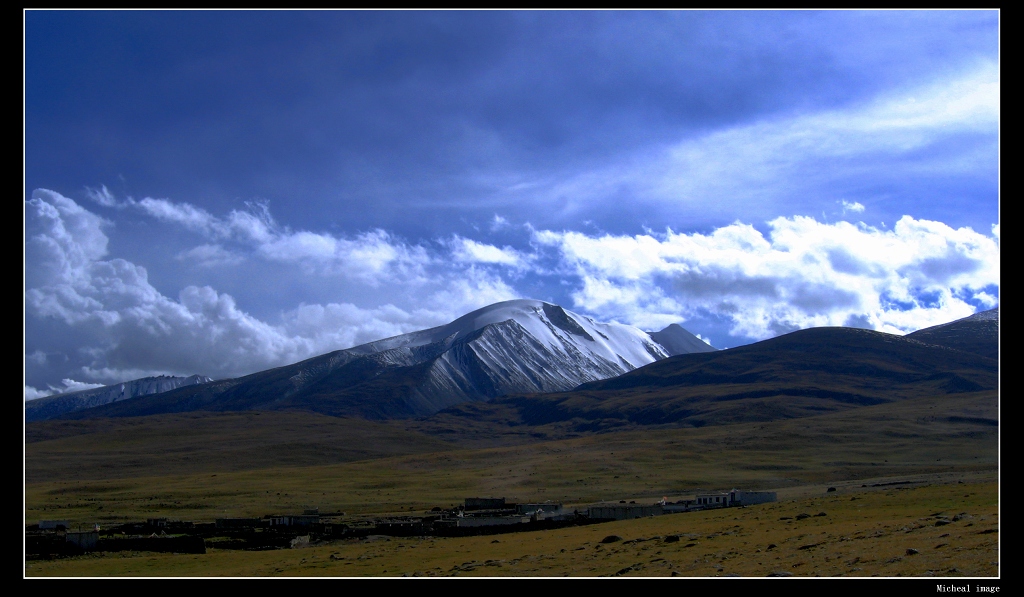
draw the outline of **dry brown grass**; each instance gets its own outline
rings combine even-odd
[[[800,488],[818,495],[750,507],[671,515],[548,531],[459,538],[374,538],[342,541],[300,549],[250,552],[212,550],[204,555],[150,554],[94,554],[57,560],[28,562],[25,572],[30,576],[495,576],[686,576],[709,577],[732,575],[758,578],[779,571],[798,576],[840,576],[995,577],[999,576],[998,489],[995,481],[873,488],[852,484],[823,496],[821,488]],[[621,542],[601,544],[607,535],[622,536]],[[943,518],[953,522],[936,527]],[[802,513],[812,514],[809,518],[796,519]]]
[[[915,399],[800,419],[687,429],[643,429],[479,449],[458,448],[429,436],[379,424],[286,413],[269,425],[261,414],[188,415],[42,428],[26,446],[25,520],[58,519],[80,524],[125,522],[160,516],[182,520],[211,521],[218,517],[293,513],[309,507],[346,511],[351,518],[383,513],[418,514],[434,506],[452,506],[471,496],[505,497],[513,501],[556,501],[575,505],[607,500],[679,499],[702,489],[772,489],[779,492],[779,504],[716,512],[679,515],[546,532],[458,539],[386,539],[271,552],[212,551],[204,556],[145,554],[94,555],[28,564],[28,575],[106,576],[426,575],[577,576],[627,575],[762,576],[778,569],[800,575],[998,575],[997,532],[981,532],[997,529],[998,489],[993,482],[999,471],[996,392],[982,392]],[[882,480],[931,482],[930,488],[867,487]],[[973,517],[935,528],[933,513],[966,513]],[[596,542],[610,533],[637,540],[598,547]],[[778,518],[824,510],[828,515],[795,522]],[[674,534],[686,537],[676,544],[655,538]],[[829,484],[840,490],[825,497]]]

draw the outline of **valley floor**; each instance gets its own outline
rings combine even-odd
[[[778,502],[745,507],[668,515],[555,530],[460,538],[402,538],[374,536],[294,549],[264,551],[210,550],[204,555],[144,553],[98,553],[59,559],[25,561],[25,576],[97,577],[110,576],[168,577],[201,576],[263,577],[272,576],[316,577],[545,576],[598,577],[616,576],[759,577],[769,576],[950,577],[996,578],[1000,576],[999,489],[995,471],[947,473],[844,481],[832,493],[819,484],[780,488]],[[604,543],[613,534],[621,539]]]

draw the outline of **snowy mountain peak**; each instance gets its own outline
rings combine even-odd
[[[550,303],[527,298],[492,304],[462,316],[445,325],[371,342],[297,365],[288,399],[289,403],[297,403],[302,395],[324,395],[323,387],[361,387],[360,393],[373,391],[382,396],[394,392],[393,380],[399,379],[409,390],[398,410],[407,411],[397,415],[393,406],[380,414],[381,405],[353,404],[330,408],[377,417],[423,415],[466,401],[487,400],[504,394],[564,391],[590,381],[613,377],[672,355],[715,350],[678,326],[659,333],[662,344],[647,333],[628,325],[598,322]]]
[[[285,366],[196,389],[182,388],[161,397],[147,398],[104,406],[104,412],[134,416],[192,409],[220,410],[305,409],[332,415],[382,419],[424,416],[464,402],[487,401],[502,395],[567,391],[584,383],[613,377],[681,352],[695,352],[686,346],[704,351],[714,350],[681,328],[662,332],[671,350],[656,342],[650,334],[628,325],[598,322],[544,301],[520,299],[493,304],[462,316],[445,325],[379,340]]]
[[[586,317],[565,310],[560,306],[533,299],[519,299],[496,303],[469,313],[445,325],[368,343],[346,350],[353,354],[367,355],[400,348],[412,348],[445,342],[453,344],[488,326],[513,321],[523,328],[532,338],[554,353],[564,352],[571,346],[607,361],[617,363],[621,360],[627,364],[623,372],[668,356],[670,352],[651,339],[650,335],[634,327],[615,323],[600,323]]]

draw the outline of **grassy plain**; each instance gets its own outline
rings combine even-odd
[[[671,515],[556,530],[460,538],[392,538],[379,536],[341,541],[299,549],[248,552],[212,549],[205,555],[137,553],[93,554],[56,560],[27,562],[27,576],[484,576],[589,576],[728,576],[762,577],[778,572],[799,576],[879,576],[998,577],[998,494],[996,482],[943,482],[936,476],[935,483],[863,488],[851,483],[825,495],[820,488],[793,489],[818,495],[747,507]],[[622,541],[601,543],[608,535],[618,535]]]
[[[57,519],[79,524],[104,524],[158,517],[209,522],[218,517],[294,513],[310,507],[344,511],[349,518],[385,513],[418,514],[434,506],[452,506],[473,495],[582,504],[600,501],[677,499],[705,489],[767,489],[779,491],[780,503],[727,511],[667,516],[554,531],[458,539],[383,539],[271,552],[210,551],[207,555],[116,554],[27,563],[27,575],[226,575],[230,576],[446,574],[591,576],[672,574],[762,576],[777,569],[799,575],[996,575],[998,507],[998,399],[994,391],[916,398],[798,419],[693,428],[640,428],[612,433],[577,434],[557,424],[525,429],[416,422],[381,424],[301,413],[179,415],[130,419],[30,424],[26,446],[25,520]],[[920,482],[913,489],[868,490],[880,479]],[[935,516],[961,513],[974,517],[935,528]],[[801,512],[829,514],[796,522],[778,520]],[[628,541],[596,547],[602,536],[618,534]],[[500,441],[504,432],[513,445],[479,448]],[[656,538],[680,534],[679,543]],[[826,497],[827,485],[840,490]]]

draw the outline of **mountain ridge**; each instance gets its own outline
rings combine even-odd
[[[442,411],[433,417],[442,428],[446,421],[462,419],[485,421],[495,425],[532,426],[556,424],[573,431],[616,430],[638,425],[702,426],[794,418],[921,397],[999,390],[999,362],[986,354],[998,353],[998,333],[992,336],[988,317],[950,323],[964,344],[956,347],[925,342],[917,338],[855,328],[827,327],[800,330],[760,342],[716,352],[673,356],[609,379],[584,383],[569,392],[508,395],[481,405],[459,405]],[[973,346],[977,351],[963,350]]]
[[[549,303],[527,298],[493,304],[467,314],[441,326],[379,340],[246,376],[133,400],[130,404],[111,404],[68,416],[133,416],[171,412],[299,408],[332,415],[381,419],[425,416],[463,402],[489,400],[511,392],[546,392],[568,390],[584,382],[612,377],[687,349],[706,351],[716,350],[680,327],[662,329],[662,337],[673,340],[668,350],[638,328],[616,323],[602,323]]]
[[[86,409],[141,396],[161,393],[181,387],[206,383],[213,381],[210,377],[199,375],[185,376],[155,376],[136,379],[91,389],[63,393],[39,398],[25,402],[25,422],[44,420],[60,416],[67,413]]]

